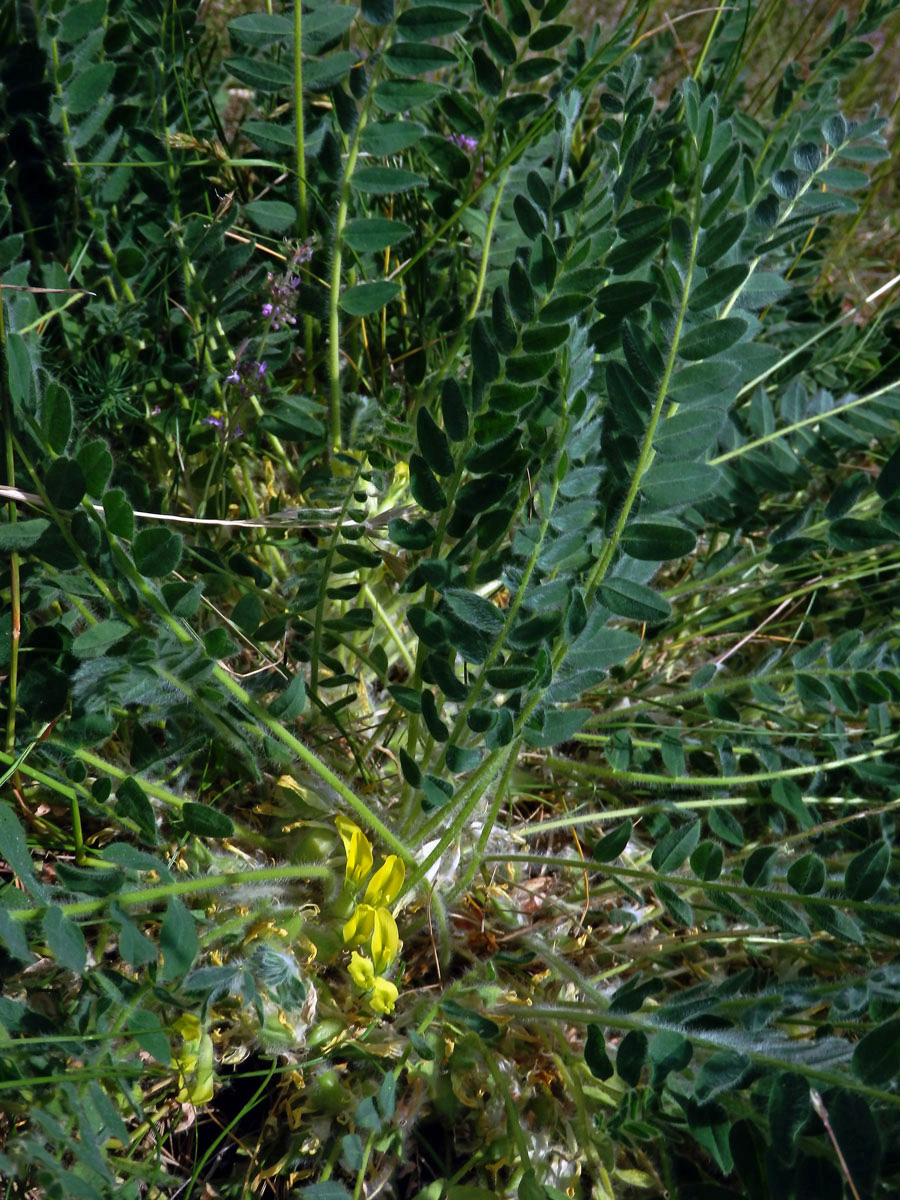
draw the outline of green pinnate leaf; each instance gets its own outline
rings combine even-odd
[[[511,66],[516,60],[517,56],[515,44],[504,26],[486,11],[482,18],[482,30],[488,47],[496,60],[506,66]]]
[[[457,8],[435,4],[423,4],[412,7],[401,13],[397,20],[397,25],[405,37],[411,40],[427,41],[433,38],[445,37],[465,27],[469,19],[466,13]]]
[[[424,510],[430,512],[437,512],[446,507],[446,497],[440,485],[423,457],[418,454],[414,454],[410,457],[409,466],[410,490],[415,501]]]
[[[750,1059],[743,1053],[733,1050],[725,1050],[713,1054],[701,1067],[695,1082],[695,1095],[700,1104],[707,1104],[724,1092],[736,1089],[740,1085],[751,1066]]]
[[[111,489],[104,494],[102,501],[108,532],[114,536],[129,540],[134,536],[134,513],[124,491],[120,489]]]
[[[409,110],[430,105],[444,90],[443,86],[412,78],[397,78],[384,81],[376,86],[373,92],[373,101],[378,108],[387,113],[401,114]]]
[[[358,218],[348,222],[344,230],[344,241],[350,248],[358,253],[377,252],[403,240],[411,234],[412,230],[405,222],[384,218]]]
[[[690,856],[690,866],[695,875],[705,882],[715,881],[720,876],[724,863],[724,851],[720,844],[711,840],[700,842]]]
[[[743,264],[737,264],[710,273],[705,280],[692,291],[690,297],[690,308],[698,312],[717,305],[730,298],[733,293],[739,289],[749,274],[749,267]]]
[[[361,7],[362,14],[366,21],[375,26],[383,26],[389,24],[393,18],[394,12],[394,0],[362,0]]]
[[[784,169],[775,172],[772,178],[772,186],[779,197],[789,201],[794,199],[800,190],[802,182],[800,176],[794,170]]]
[[[421,407],[417,416],[417,441],[424,460],[436,475],[449,476],[453,474],[455,466],[447,437],[426,408]]]
[[[388,48],[385,53],[385,60],[397,71],[406,76],[424,74],[443,70],[456,64],[457,58],[450,50],[426,42],[398,42]]]
[[[698,819],[686,825],[673,828],[657,843],[651,856],[651,866],[661,874],[670,874],[677,870],[693,852],[698,844],[703,823]]]
[[[0,552],[7,554],[14,552],[26,552],[32,548],[50,527],[50,522],[44,518],[35,518],[13,523],[0,523]]]
[[[311,54],[317,53],[329,43],[340,37],[349,29],[357,15],[358,10],[352,6],[329,4],[303,14],[302,27],[302,43],[304,51]],[[286,36],[293,36],[293,18],[281,17],[280,21],[286,21],[291,27]],[[270,14],[252,14],[258,16],[266,16]]]
[[[73,412],[71,400],[68,391],[56,381],[50,381],[44,390],[41,402],[40,415],[41,430],[50,448],[57,454],[64,454],[73,426]]]
[[[527,37],[531,30],[531,22],[524,4],[522,0],[502,0],[502,6],[507,26],[516,37]]]
[[[291,86],[293,82],[293,75],[288,67],[280,63],[238,56],[226,60],[223,65],[235,78],[262,93],[273,93]]]
[[[227,25],[229,37],[234,41],[250,46],[265,46],[277,43],[293,36],[294,28],[293,20],[289,17],[280,14],[263,12],[250,12],[237,17],[229,21]],[[304,18],[304,42],[307,34],[306,23],[309,18]],[[350,12],[352,21],[353,9],[339,9],[338,12]],[[311,22],[315,28],[315,21]]]
[[[135,565],[142,575],[153,577],[158,577],[169,574],[177,568],[182,557],[183,543],[181,536],[162,527],[143,529],[133,538],[133,550]]]
[[[74,458],[59,457],[51,465],[46,473],[44,481],[48,497],[53,505],[61,509],[74,509],[81,501],[84,495],[86,484],[84,473],[80,465]]]
[[[627,816],[624,821],[602,837],[594,847],[593,856],[597,863],[612,863],[629,843],[634,825]]]
[[[40,882],[35,874],[24,831],[11,806],[4,802],[0,802],[0,855],[19,879],[29,894],[44,903],[49,895],[48,889]]]
[[[42,922],[43,933],[51,953],[59,964],[79,974],[84,971],[87,960],[87,951],[84,936],[77,924],[64,914],[58,906],[51,906],[47,911]]]
[[[621,540],[622,547],[627,554],[634,558],[645,561],[660,562],[683,557],[694,550],[696,543],[696,536],[683,525],[661,521],[635,521],[626,528]]]
[[[351,316],[365,317],[381,310],[400,294],[400,285],[393,281],[382,280],[357,285],[346,290],[341,297],[340,307]]]
[[[614,1075],[614,1069],[607,1053],[605,1039],[599,1025],[590,1022],[587,1027],[584,1055],[586,1064],[592,1075],[603,1082]]]
[[[101,63],[86,67],[74,73],[65,91],[65,105],[70,115],[81,115],[99,107],[107,94],[116,69],[112,63]]]
[[[398,753],[401,771],[405,780],[413,787],[417,788],[421,787],[422,781],[422,772],[418,765],[405,748],[400,747]]]
[[[125,622],[115,619],[109,619],[91,626],[76,636],[72,644],[72,651],[75,656],[82,659],[94,658],[103,655],[112,647],[134,632],[133,627]]]
[[[116,814],[133,822],[137,827],[145,844],[155,845],[158,840],[155,814],[150,800],[133,777],[128,777],[120,785],[116,794]]]
[[[894,1017],[868,1032],[856,1045],[853,1052],[852,1063],[853,1071],[862,1082],[871,1087],[884,1087],[900,1077],[900,1017]]]
[[[621,578],[616,578],[601,585],[597,592],[601,601],[614,614],[638,621],[656,623],[668,618],[671,614],[671,606],[667,600],[645,585]]]
[[[500,609],[487,600],[473,592],[458,588],[446,588],[443,594],[445,602],[459,619],[491,637],[497,637],[503,625],[503,615]]]
[[[290,229],[295,225],[297,218],[297,212],[293,205],[283,201],[271,200],[259,200],[249,202],[244,205],[244,212],[251,222],[259,229],[266,233],[282,233]]]
[[[426,181],[424,177],[401,168],[377,166],[358,167],[351,177],[351,186],[357,190],[371,195],[387,195],[401,193],[424,185]]]
[[[234,834],[235,828],[231,818],[208,805],[192,802],[185,802],[182,808],[182,818],[187,831],[196,836],[219,839],[230,837]]]
[[[508,354],[514,350],[518,341],[518,335],[510,311],[504,288],[499,285],[492,294],[491,321],[493,336],[498,347],[504,354]]]
[[[117,869],[85,868],[61,861],[55,863],[55,869],[59,882],[68,890],[89,896],[104,897],[112,895],[121,890],[126,878],[123,872]]]
[[[481,46],[474,46],[472,53],[472,62],[478,87],[483,94],[490,97],[499,96],[503,88],[503,80],[500,72],[495,64]]]
[[[488,383],[499,375],[501,370],[501,363],[497,348],[492,339],[488,330],[487,323],[484,318],[480,317],[474,321],[471,337],[471,346],[473,367],[477,377],[484,382]]]
[[[834,148],[840,147],[847,138],[847,122],[841,114],[837,113],[827,118],[822,122],[821,129],[824,138],[828,145]]]
[[[160,930],[160,948],[164,959],[159,978],[161,982],[173,982],[183,979],[195,960],[200,947],[194,918],[181,900],[174,896],[169,898],[165,915]]]
[[[693,1055],[693,1048],[690,1042],[684,1035],[673,1030],[662,1030],[652,1036],[649,1043],[648,1052],[651,1069],[651,1084],[655,1087],[661,1087],[670,1073],[684,1070],[689,1064]]]
[[[862,851],[851,860],[847,867],[844,880],[844,890],[848,898],[857,901],[868,900],[877,893],[883,882],[890,864],[891,854],[889,845],[884,840],[879,840]]]
[[[795,1158],[797,1141],[811,1111],[809,1083],[800,1075],[781,1073],[776,1078],[769,1094],[767,1113],[775,1151],[782,1160],[789,1162]]]
[[[103,440],[98,439],[86,443],[77,452],[76,459],[84,474],[86,492],[93,497],[101,497],[112,473],[114,464],[112,455]]]
[[[679,342],[679,352],[682,357],[691,361],[708,359],[729,349],[744,336],[748,327],[747,322],[742,318],[725,318],[704,323],[691,329]]]
[[[814,173],[821,166],[824,156],[819,146],[814,143],[803,143],[794,150],[794,163],[798,169],[807,173]]]
[[[648,1037],[642,1030],[631,1030],[622,1039],[617,1049],[615,1065],[617,1074],[624,1082],[633,1087],[638,1085],[648,1049]]]

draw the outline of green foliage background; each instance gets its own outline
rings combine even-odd
[[[890,121],[869,103],[900,4],[881,0],[780,31],[778,5],[743,0],[691,18],[684,69],[671,78],[676,35],[647,2],[590,24],[561,0],[326,3],[233,14],[160,0],[7,4],[0,18],[0,344],[4,453],[0,641],[4,725],[0,916],[0,1167],[9,1197],[258,1195],[448,1198],[894,1196],[900,1060],[896,576],[900,514],[896,311],[870,231],[891,172]],[[336,812],[405,864],[395,1011],[382,1018],[350,979],[342,929],[350,901]],[[872,296],[852,305],[838,277],[863,244],[871,250]]]

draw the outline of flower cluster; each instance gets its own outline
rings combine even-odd
[[[267,285],[270,299],[262,305],[262,315],[269,320],[273,331],[289,326],[295,326],[297,322],[295,312],[297,293],[301,280],[300,275],[296,273],[299,266],[312,258],[312,247],[310,243],[302,243],[291,255],[286,273],[282,275],[267,274]]]
[[[367,992],[370,1006],[376,1013],[384,1014],[392,1012],[398,996],[397,986],[385,977],[385,973],[397,957],[400,946],[397,923],[388,906],[397,898],[405,879],[405,866],[398,856],[390,854],[369,880],[361,902],[356,902],[349,918],[343,928],[343,941],[353,950],[348,970],[352,979],[362,991]],[[369,875],[373,865],[372,845],[361,829],[353,822],[340,814],[334,819],[346,853],[345,889],[357,893]],[[357,947],[366,947],[368,954],[360,953]]]
[[[478,143],[477,139],[467,135],[459,133],[448,134],[448,140],[469,153],[473,153],[477,149]]]
[[[268,366],[266,362],[248,361],[237,361],[231,373],[225,378],[225,382],[235,384],[240,388],[242,395],[246,395],[248,391],[260,391],[266,386],[265,382]]]

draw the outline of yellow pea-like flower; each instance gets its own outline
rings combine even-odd
[[[392,904],[401,890],[405,877],[405,867],[401,859],[396,855],[389,855],[381,866],[370,879],[364,897],[365,902],[374,906],[388,906]]]
[[[372,936],[375,922],[376,911],[370,904],[359,904],[343,927],[342,933],[345,944],[353,946],[360,946]]]
[[[338,814],[335,818],[337,829],[343,843],[347,859],[346,868],[346,880],[358,887],[366,879],[373,865],[373,856],[371,843],[360,828],[342,814]]]
[[[371,952],[376,974],[381,975],[394,960],[399,952],[399,933],[395,919],[388,909],[381,907],[374,910],[374,923],[371,935]]]
[[[375,971],[371,959],[354,951],[351,956],[351,960],[348,969],[352,979],[361,990],[368,991],[375,985]]]
[[[172,1058],[172,1067],[177,1071],[180,1089],[176,1097],[179,1103],[203,1104],[212,1099],[214,1092],[214,1052],[211,1037],[204,1031],[198,1018],[192,1014],[184,1013],[178,1019],[172,1027],[182,1036],[182,1050]]]
[[[381,977],[376,977],[372,985],[372,993],[369,999],[370,1006],[376,1013],[383,1014],[391,1013],[398,997],[398,988],[391,982]]]

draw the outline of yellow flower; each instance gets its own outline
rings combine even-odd
[[[349,920],[344,924],[342,932],[345,945],[360,946],[372,936],[375,920],[375,910],[370,904],[358,904]]]
[[[372,994],[369,998],[369,1004],[375,1013],[384,1014],[391,1013],[398,997],[398,989],[393,983],[381,977],[376,977],[373,982]]]
[[[372,988],[375,982],[375,974],[373,964],[369,958],[354,951],[351,956],[351,960],[348,969],[352,979],[361,990],[366,991]]]
[[[399,949],[399,935],[396,921],[388,909],[384,908],[377,908],[374,912],[374,924],[371,936],[371,947],[372,957],[376,973],[381,975],[397,956]]]
[[[210,1035],[203,1030],[200,1022],[194,1015],[185,1013],[172,1026],[182,1036],[182,1048],[180,1053],[173,1056],[171,1065],[178,1073],[179,1091],[176,1097],[179,1103],[203,1104],[212,1099],[214,1092],[214,1064],[213,1045]]]
[[[371,844],[361,829],[353,822],[339,813],[335,818],[335,823],[344,846],[347,859],[346,870],[346,880],[359,887],[372,869],[373,857]]]
[[[388,906],[392,904],[401,890],[405,877],[405,866],[397,855],[390,855],[372,877],[367,886],[364,898],[365,902],[374,906]]]

